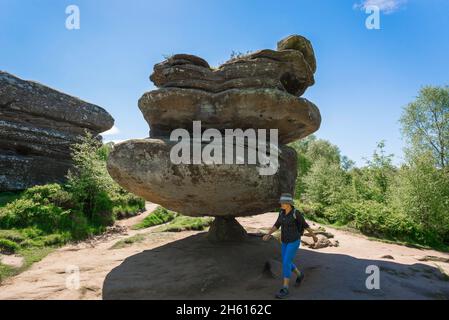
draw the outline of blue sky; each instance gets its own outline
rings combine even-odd
[[[137,107],[137,101],[144,92],[155,88],[148,78],[154,64],[163,60],[163,55],[182,52],[195,54],[207,59],[212,66],[227,60],[232,52],[274,48],[278,40],[290,34],[301,34],[312,40],[318,61],[315,86],[308,90],[304,96],[319,105],[323,120],[318,137],[327,139],[339,146],[342,152],[360,165],[364,163],[363,158],[371,155],[378,141],[386,140],[387,151],[396,155],[396,163],[401,162],[403,143],[401,139],[398,120],[403,106],[413,100],[422,85],[447,85],[449,73],[449,0],[303,0],[283,1],[243,0],[193,0],[159,1],[137,0],[0,0],[0,69],[26,79],[35,80],[101,106],[108,110],[116,120],[116,134],[105,136],[106,140],[121,140],[148,136],[148,127]],[[367,15],[363,9],[368,4],[378,4],[382,9],[380,30],[369,30],[364,26]],[[65,28],[66,6],[76,4],[81,11],[81,29],[69,31]]]

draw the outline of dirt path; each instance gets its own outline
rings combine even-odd
[[[213,247],[205,242],[203,232],[158,233],[152,228],[136,231],[128,228],[145,217],[157,205],[149,204],[147,213],[117,223],[126,229],[126,234],[115,234],[96,241],[67,246],[57,250],[21,274],[6,281],[0,288],[0,299],[91,299],[114,298],[169,298],[168,294],[173,294],[172,298],[238,298],[271,299],[279,283],[279,279],[270,279],[262,274],[263,264],[278,247],[277,243],[266,243],[255,237],[244,246],[224,247]],[[304,249],[299,252],[297,261],[306,273],[307,277],[302,287],[292,291],[292,299],[314,298],[329,299],[408,299],[449,299],[449,283],[440,270],[449,273],[449,263],[418,261],[422,256],[435,256],[448,259],[449,255],[431,250],[423,250],[369,240],[363,236],[327,228],[338,240],[341,246],[316,250]],[[277,213],[268,213],[263,215],[238,219],[245,228],[268,228],[274,223]],[[367,291],[365,287],[366,266],[378,265],[381,271],[381,290]],[[145,239],[120,249],[110,249],[117,241],[140,234],[144,235]],[[76,270],[79,270],[79,289],[74,288],[75,281]],[[227,256],[236,261],[235,265],[227,265]],[[247,282],[242,281],[242,273],[249,274]],[[153,297],[152,292],[157,289],[162,295]],[[240,259],[244,249],[248,257]],[[235,275],[228,273],[236,269]]]

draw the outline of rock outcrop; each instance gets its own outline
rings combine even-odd
[[[53,182],[62,182],[71,164],[70,148],[72,144],[80,141],[80,137],[87,131],[95,136],[113,127],[114,120],[105,110],[98,106],[88,103],[35,82],[22,80],[8,73],[0,71],[0,191],[22,190],[32,186]]]
[[[156,65],[150,78],[159,89],[143,94],[139,102],[139,107],[150,127],[150,139],[132,140],[116,145],[109,158],[108,169],[112,177],[124,188],[164,207],[189,216],[212,216],[217,217],[209,231],[209,240],[229,240],[242,238],[242,231],[234,217],[265,213],[278,207],[278,199],[281,193],[294,193],[297,168],[296,152],[284,144],[303,138],[318,130],[321,122],[320,112],[312,102],[300,97],[309,86],[313,85],[316,63],[313,50],[309,41],[303,37],[295,35],[279,41],[277,50],[262,50],[234,58],[217,68],[213,68],[202,58],[186,54],[177,54]],[[194,147],[196,130],[193,121],[201,121],[200,134],[212,130],[219,133],[224,139],[229,136],[228,129],[253,130],[258,133],[264,129],[277,129],[279,146],[270,151],[271,156],[274,149],[278,151],[278,169],[270,175],[262,175],[259,169],[267,163],[249,161],[249,153],[263,153],[264,149],[250,144],[249,140],[243,142],[246,158],[240,163],[207,162],[175,164],[171,153],[179,141],[169,141],[173,131],[179,129],[188,135],[186,141]],[[202,137],[198,149],[203,152],[210,141]],[[257,140],[274,144],[268,134]],[[234,148],[238,145],[237,140],[233,140]]]

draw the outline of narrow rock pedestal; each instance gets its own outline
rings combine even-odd
[[[209,229],[208,236],[208,240],[214,242],[230,242],[243,241],[247,236],[247,232],[239,223],[234,217],[228,216],[230,217],[217,217],[216,216]]]

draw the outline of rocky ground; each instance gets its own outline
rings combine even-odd
[[[268,213],[260,216],[238,218],[239,222],[252,234],[247,241],[239,244],[215,245],[208,242],[204,232],[187,231],[176,233],[157,232],[155,228],[136,231],[128,228],[144,218],[146,214],[119,222],[115,229],[105,236],[90,241],[64,247],[54,252],[22,274],[8,280],[0,288],[0,299],[220,299],[271,299],[279,286],[279,245],[275,239],[263,243],[258,233],[274,224],[277,213]],[[446,275],[449,271],[449,254],[428,250],[424,250],[370,240],[363,236],[326,227],[326,232],[320,235],[321,249],[308,248],[304,243],[295,260],[307,275],[301,288],[292,288],[291,299],[449,299],[449,281]],[[380,290],[368,290],[365,285],[366,268],[371,265],[378,266],[380,271]],[[79,288],[76,288],[73,271],[79,269]],[[116,246],[117,242],[126,239],[134,239],[123,246]],[[148,213],[157,206],[150,204]]]

